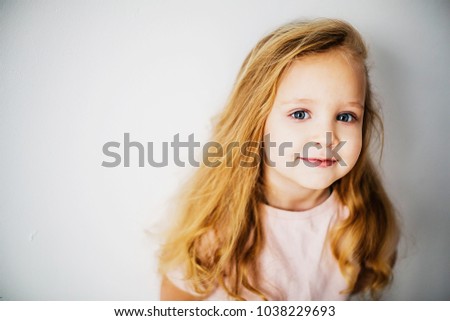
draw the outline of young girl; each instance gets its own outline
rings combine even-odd
[[[375,299],[391,280],[398,238],[398,229],[393,209],[369,156],[369,143],[374,130],[382,131],[382,124],[372,97],[368,72],[365,62],[367,54],[363,40],[357,31],[347,23],[339,20],[322,19],[285,25],[262,39],[245,59],[226,107],[215,125],[213,139],[227,151],[214,166],[202,165],[182,191],[179,206],[180,216],[162,249],[159,268],[162,274],[161,300],[343,300],[356,293],[369,294]],[[247,142],[257,143],[260,147],[250,153],[248,148],[227,148],[231,144],[242,146]]]

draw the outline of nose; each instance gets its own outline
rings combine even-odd
[[[332,121],[327,121],[317,125],[315,129],[314,128],[314,133],[312,137],[312,143],[316,146],[320,148],[333,148],[339,144],[339,138],[335,129]]]

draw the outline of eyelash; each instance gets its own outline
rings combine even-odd
[[[352,123],[357,121],[359,119],[352,113],[341,113],[343,114],[339,114],[338,117],[342,115],[348,115],[353,118],[352,119],[351,121],[343,121],[346,123]],[[291,117],[295,120],[304,120],[309,118],[301,118],[303,119],[296,118],[295,119],[294,114],[299,113],[308,113],[307,111],[303,110],[297,110],[290,114],[290,118]]]

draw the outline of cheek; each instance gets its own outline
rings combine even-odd
[[[276,117],[269,117],[266,122],[264,132],[265,149],[266,153],[270,150],[271,155],[278,156],[280,149],[284,149],[288,152],[292,150],[291,146],[295,145],[295,141],[291,132],[287,129],[285,124],[281,120]]]
[[[271,131],[266,131],[265,135],[265,139],[264,148],[266,154],[270,154],[273,159],[282,159],[291,160],[295,158],[296,154],[301,154],[302,149],[306,142],[306,138],[297,132],[293,132],[284,126]],[[269,143],[271,144],[269,148]]]
[[[362,146],[362,137],[357,137],[350,140],[348,140],[342,149],[343,157],[346,163],[351,167],[353,167],[356,163],[358,159],[361,152]]]

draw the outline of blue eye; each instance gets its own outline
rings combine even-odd
[[[298,110],[300,111],[295,111],[295,112],[291,114],[291,117],[295,118],[293,119],[298,119],[300,120],[308,118],[307,116],[308,116],[307,112],[302,110]]]
[[[347,122],[352,122],[356,121],[356,117],[353,115],[349,113],[346,113],[338,115],[337,119],[340,121]]]

